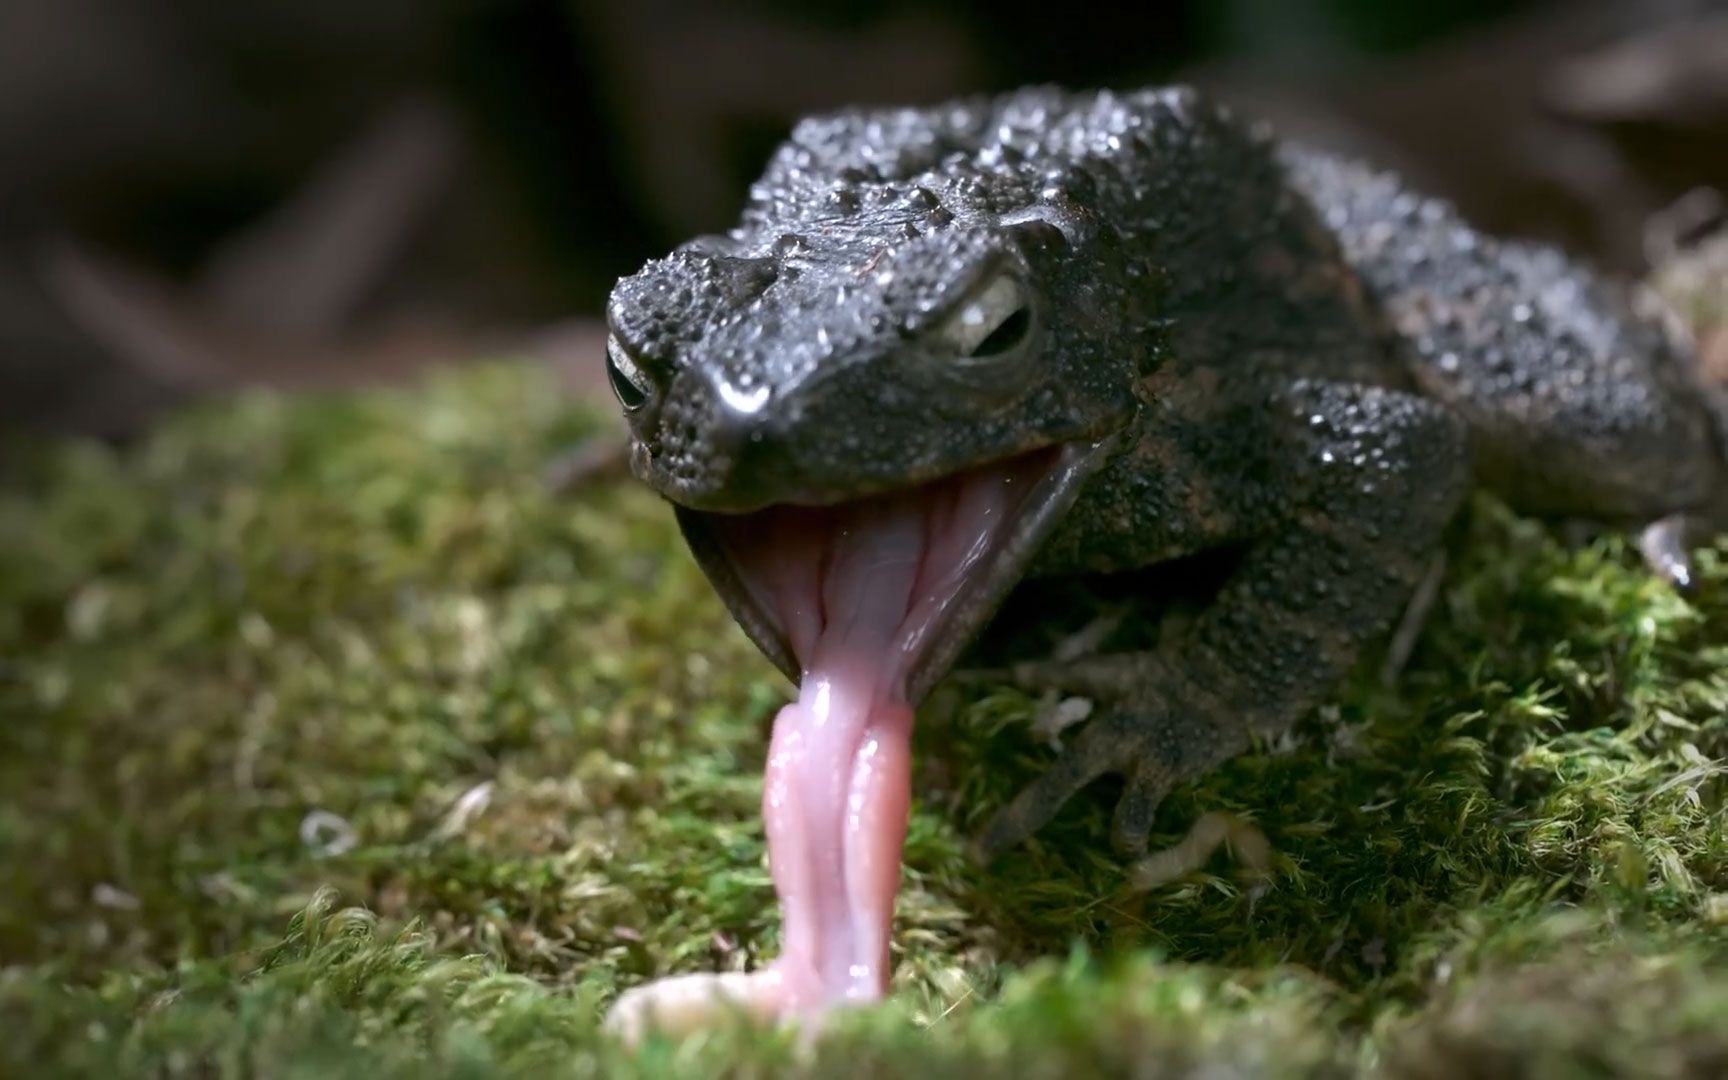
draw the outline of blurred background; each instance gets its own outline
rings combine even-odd
[[[599,386],[600,313],[610,282],[694,232],[726,227],[770,149],[800,114],[850,103],[917,103],[1036,81],[1123,87],[1180,80],[1202,85],[1293,135],[1399,168],[1494,230],[1556,240],[1616,270],[1644,270],[1647,221],[1674,204],[1716,208],[1697,189],[1728,189],[1728,1],[1712,0],[1169,0],[1119,8],[1074,3],[936,0],[878,3],[543,0],[0,0],[0,426],[128,437],[174,403],[247,385],[314,388],[398,380],[429,365],[516,354],[558,364],[579,392]]]

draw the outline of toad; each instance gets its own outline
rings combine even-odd
[[[886,993],[892,912],[909,801],[912,712],[1022,582],[1059,575],[1118,573],[1226,546],[1242,553],[1227,581],[1177,638],[1152,651],[1016,664],[1015,682],[1086,696],[1095,708],[1045,772],[997,813],[980,839],[996,853],[1040,829],[1072,795],[1106,772],[1125,778],[1111,833],[1121,852],[1142,852],[1161,796],[1259,741],[1277,737],[1322,702],[1371,642],[1395,624],[1441,549],[1443,530],[1475,483],[1524,511],[1636,530],[1651,565],[1680,588],[1689,584],[1686,539],[1723,521],[1723,422],[1688,346],[1653,303],[1546,246],[1491,238],[1386,172],[1288,144],[1185,87],[1122,93],[1033,88],[926,108],[848,110],[803,121],[773,156],[734,229],[695,239],[618,283],[609,301],[608,374],[629,425],[632,471],[670,502],[693,554],[745,632],[800,691],[775,719],[762,798],[773,879],[784,909],[783,955],[760,973],[672,979],[627,993],[613,1015],[624,1029],[700,1016],[717,997],[765,1016],[809,1019]]]

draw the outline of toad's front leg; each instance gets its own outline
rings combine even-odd
[[[1013,846],[1043,826],[1075,792],[1105,772],[1121,773],[1128,783],[1115,814],[1112,839],[1125,854],[1143,851],[1155,808],[1166,792],[1266,738],[1281,734],[1320,702],[1350,668],[1366,643],[1391,627],[1424,574],[1469,483],[1466,438],[1461,423],[1432,402],[1396,391],[1303,380],[1281,390],[1269,411],[1268,431],[1282,452],[1300,455],[1312,465],[1274,530],[1250,546],[1240,566],[1180,641],[1157,653],[1118,654],[1017,667],[1015,682],[1085,694],[1098,704],[1089,723],[1041,776],[996,814],[981,841],[988,854]]]

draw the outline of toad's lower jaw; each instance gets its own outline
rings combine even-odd
[[[887,993],[892,916],[909,805],[911,709],[906,694],[907,671],[949,605],[978,574],[986,574],[1032,494],[1059,464],[1051,452],[1017,458],[908,491],[826,508],[773,508],[729,523],[724,541],[759,603],[782,626],[803,670],[798,700],[784,707],[776,718],[766,771],[763,806],[772,875],[783,909],[783,955],[768,969],[751,975],[689,976],[654,983],[621,997],[610,1020],[621,1035],[640,1036],[651,1023],[671,1030],[701,1025],[718,1010],[733,1006],[759,1018],[817,1021],[832,1007],[873,1002]]]

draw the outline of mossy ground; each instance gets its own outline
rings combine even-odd
[[[0,1072],[179,1075],[828,1074],[1280,1074],[1712,1076],[1728,1072],[1728,548],[1702,553],[1704,587],[1685,602],[1652,580],[1618,538],[1577,548],[1483,500],[1468,515],[1439,605],[1395,690],[1363,672],[1323,717],[1168,800],[1155,843],[1173,843],[1199,814],[1218,809],[1258,824],[1275,851],[1270,878],[1252,879],[1221,852],[1199,873],[1135,894],[1104,840],[1109,790],[1081,799],[1036,841],[982,870],[965,857],[965,838],[1049,756],[1027,730],[1035,703],[1009,690],[948,691],[924,711],[892,1005],[843,1019],[817,1049],[739,1028],[631,1052],[600,1037],[597,1017],[618,989],[662,972],[748,966],[776,952],[777,923],[756,809],[765,725],[787,688],[722,615],[655,499],[622,479],[554,497],[539,479],[547,459],[596,427],[536,370],[501,365],[442,377],[421,388],[289,401],[262,396],[192,413],[125,453],[74,443],[15,454],[0,512]]]

